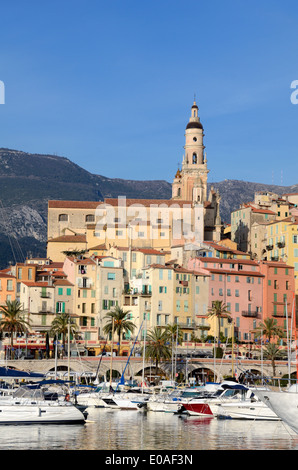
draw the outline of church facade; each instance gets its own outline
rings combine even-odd
[[[208,169],[204,141],[204,130],[198,114],[198,106],[194,100],[191,110],[191,115],[185,129],[185,137],[184,154],[181,168],[177,171],[172,184],[172,199],[126,199],[125,197],[107,198],[103,201],[48,201],[48,231],[47,256],[54,261],[64,261],[65,252],[87,252],[100,254],[100,249],[105,250],[115,246],[124,247],[149,248],[164,251],[170,251],[172,246],[188,243],[200,243],[204,241],[220,241],[222,227],[219,213],[220,195],[211,188],[208,195],[207,186]]]

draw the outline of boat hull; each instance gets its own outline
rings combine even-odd
[[[289,392],[285,391],[278,392],[272,391],[263,391],[261,392],[256,392],[257,396],[283,421],[298,435],[298,393]]]
[[[213,414],[210,407],[208,403],[194,403],[188,402],[190,403],[183,403],[183,406],[189,415],[196,416],[209,416],[209,417],[213,416]]]
[[[82,424],[85,422],[85,418],[82,412],[72,405],[68,406],[64,405],[63,406],[57,405],[34,405],[2,404],[0,406],[0,424],[34,424],[38,423],[43,424]]]
[[[267,406],[261,402],[256,402],[258,403],[228,404],[218,405],[216,411],[216,416],[219,418],[233,419],[254,420],[272,420],[274,421],[279,420],[278,416]]]

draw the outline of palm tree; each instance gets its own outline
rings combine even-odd
[[[276,337],[280,338],[284,337],[284,333],[282,329],[278,326],[277,320],[272,318],[266,318],[263,323],[260,323],[258,327],[254,330],[255,336],[257,338],[263,336],[267,337],[270,344],[272,339]]]
[[[66,338],[69,330],[70,335],[75,335],[78,331],[78,326],[75,322],[71,321],[71,320],[70,316],[64,313],[60,313],[62,314],[57,315],[53,321],[51,325],[51,327],[50,334],[53,336],[57,335],[58,336],[62,335],[63,341],[63,351],[65,351],[65,348]]]
[[[27,332],[30,325],[29,322],[24,319],[23,316],[24,313],[23,308],[20,302],[16,300],[11,301],[7,301],[6,305],[0,306],[0,310],[4,314],[4,318],[1,319],[0,324],[0,331],[8,331],[10,334],[11,346],[11,350],[13,347],[13,333],[23,333]]]
[[[219,348],[220,330],[220,322],[221,318],[225,317],[230,318],[230,313],[223,301],[222,301],[217,300],[212,303],[212,307],[208,310],[208,317],[216,317],[218,321],[218,343],[217,347]]]
[[[170,325],[170,324],[166,326],[166,331],[168,335],[168,340],[171,344],[171,347],[177,343],[177,344],[181,344],[183,339],[183,334],[181,328],[179,328],[179,324],[175,323],[172,325]]]
[[[119,341],[118,342],[118,350],[117,355],[120,356],[121,342],[121,337],[124,331],[126,333],[130,332],[133,333],[136,327],[134,323],[127,318],[127,316],[131,311],[125,311],[117,305],[114,310],[110,311],[105,315],[105,319],[109,320],[104,327],[103,330],[106,334],[114,332],[117,332]]]
[[[279,347],[275,344],[268,343],[264,349],[264,355],[266,359],[271,360],[272,368],[273,372],[273,376],[275,376],[276,369],[275,366],[275,361],[278,357],[280,355],[280,351]]]
[[[159,327],[154,327],[153,330],[148,332],[146,340],[148,341],[146,348],[146,358],[155,359],[156,376],[158,372],[158,363],[163,359],[171,359],[171,348],[168,343],[169,343],[169,336],[168,331],[163,329]]]

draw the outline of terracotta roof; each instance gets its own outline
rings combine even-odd
[[[76,264],[83,264],[81,265],[90,264],[96,264],[96,262],[92,259],[91,258],[77,259],[75,257]]]
[[[99,250],[97,249],[103,250],[107,250],[106,246],[104,245],[106,244],[102,244],[98,245],[88,249],[89,251],[92,250]]]
[[[163,251],[151,248],[137,248],[133,247],[132,246],[131,251],[136,252],[141,252],[145,254],[152,254],[161,255],[170,254],[170,251]],[[116,247],[118,246],[112,248],[119,250],[117,251],[129,251],[129,248],[127,247]]]
[[[203,268],[209,271],[211,273],[225,274],[232,275],[254,277],[264,277],[264,275],[259,272],[255,271],[250,271],[238,270],[240,271],[233,270],[215,269],[217,268],[206,267],[208,268]]]
[[[0,272],[0,278],[16,279],[16,277],[12,275],[8,274],[4,272]]]
[[[54,283],[55,287],[57,285],[74,286],[74,284],[73,284],[69,281],[65,279],[58,279],[60,280],[55,280]]]
[[[164,265],[157,264],[153,263],[154,264],[150,264],[150,268],[165,269],[175,269],[172,266]]]
[[[63,235],[65,236],[60,236],[55,238],[49,239],[48,238],[48,242],[75,242],[82,243],[86,242],[86,235]]]
[[[156,205],[160,206],[161,204],[169,206],[176,204],[176,205],[183,206],[188,205],[192,207],[192,201],[185,200],[165,199],[126,199],[125,203],[127,208],[127,206],[136,205],[141,205],[146,207],[150,207],[152,205]],[[119,202],[118,198],[105,198],[104,202],[107,204],[114,206],[118,206]]]
[[[48,207],[51,208],[64,208],[83,209],[95,209],[100,205],[104,203],[101,201],[80,201],[50,200],[52,201],[48,201]]]
[[[248,259],[230,258],[232,259],[222,258],[202,257],[195,257],[205,262],[219,263],[238,264],[242,264],[253,265],[257,266],[258,264],[256,261]]]
[[[41,282],[35,281],[22,281],[22,283],[29,287],[43,287],[52,288],[53,286],[54,285],[49,285],[48,282],[39,281]]]

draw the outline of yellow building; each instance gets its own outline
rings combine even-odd
[[[267,227],[266,242],[266,250],[267,260],[275,261],[280,260],[284,261],[289,265],[294,267],[295,283],[295,287],[296,295],[298,295],[298,217],[289,217],[280,221],[271,222]]]

